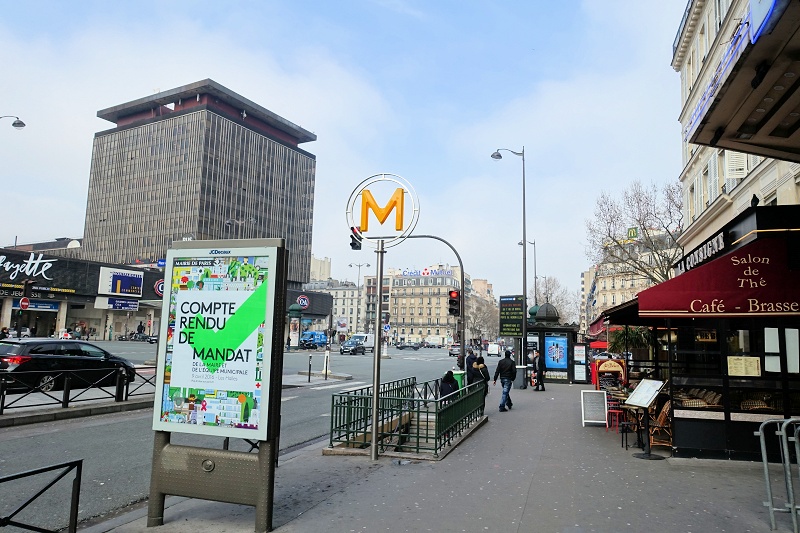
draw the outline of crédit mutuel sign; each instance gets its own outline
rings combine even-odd
[[[419,200],[411,184],[402,177],[392,174],[383,173],[374,175],[361,182],[352,192],[347,204],[346,216],[349,227],[357,229],[366,243],[377,246],[378,241],[384,241],[384,247],[390,247],[399,244],[413,231],[419,219]],[[385,224],[392,213],[394,213],[393,224]],[[377,224],[370,224],[374,220]]]

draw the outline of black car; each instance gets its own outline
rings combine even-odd
[[[75,371],[72,378],[72,388],[85,388],[94,383],[100,381],[99,385],[112,385],[116,383],[117,368],[125,368],[128,381],[133,382],[136,374],[134,364],[121,357],[112,354],[90,343],[77,340],[37,338],[7,338],[0,341],[0,373],[24,373],[14,377],[31,388],[35,387],[45,392],[62,387],[68,371]],[[10,388],[19,388],[20,383],[10,383]]]
[[[398,345],[397,344],[397,349],[402,350],[406,348],[412,349],[415,350],[419,350],[420,346],[419,343],[405,342]]]

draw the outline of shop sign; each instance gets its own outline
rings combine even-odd
[[[417,269],[403,269],[400,274],[405,277],[411,277],[444,276],[453,276],[453,270],[449,269],[433,269],[425,268],[421,270]]]
[[[0,269],[10,272],[9,279],[14,280],[20,273],[25,277],[32,278],[41,277],[48,280],[53,280],[47,274],[47,272],[57,260],[55,259],[44,259],[42,253],[38,254],[30,253],[30,255],[26,260],[19,262],[15,262],[4,255],[0,255]]]
[[[749,317],[762,316],[800,316],[800,286],[797,282],[797,272],[789,270],[787,253],[788,241],[782,237],[759,239],[702,266],[677,277],[640,292],[637,296],[640,316],[665,317],[696,317],[729,316]]]
[[[310,305],[310,300],[308,296],[306,295],[301,295],[297,297],[296,301],[299,306],[304,310],[308,308]]]
[[[381,240],[387,248],[402,242],[415,229],[419,216],[419,200],[415,191],[409,182],[402,177],[392,174],[383,173],[374,175],[361,182],[352,192],[346,205],[346,217],[349,228],[356,228],[363,241],[376,246]],[[393,224],[384,224],[391,219],[393,213]]]
[[[164,279],[161,279],[157,280],[153,287],[155,294],[159,297],[163,297],[164,291]]]
[[[50,302],[33,299],[28,299],[28,305],[26,309],[32,311],[38,311],[57,312],[59,308],[59,302]],[[19,297],[12,299],[12,308],[17,310],[21,309]]]
[[[678,262],[673,265],[674,272],[676,276],[694,268],[714,258],[726,250],[726,244],[724,236],[724,232],[720,232],[681,258]]]

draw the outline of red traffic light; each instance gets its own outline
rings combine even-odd
[[[448,302],[448,311],[450,315],[455,316],[460,316],[461,312],[460,305],[460,291],[456,290],[450,290],[448,294],[449,297]]]
[[[459,297],[459,291],[455,290],[451,290],[450,292],[449,290],[449,298],[454,299],[458,299]]]

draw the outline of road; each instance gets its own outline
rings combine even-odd
[[[107,513],[143,499],[148,495],[153,436],[150,409],[132,412],[10,428],[0,432],[0,476],[76,459],[84,459],[80,512],[80,520]],[[341,390],[372,385],[373,355],[340,355],[337,350],[332,354],[331,369],[334,374],[352,374],[352,380],[332,380],[310,386],[283,388],[281,402],[281,451],[327,436],[329,432],[331,394]],[[455,364],[456,358],[448,356],[445,349],[397,350],[391,347],[388,352],[389,358],[381,359],[381,382],[413,376],[422,381],[438,378]],[[56,528],[65,526],[69,507],[69,477],[61,481],[35,504],[29,516],[35,516],[38,527]],[[39,489],[51,477],[14,481],[13,490],[0,486],[0,514],[7,514],[23,495]],[[106,349],[140,364],[155,357],[156,345],[136,342],[97,342]],[[307,370],[310,356],[312,371],[322,370],[324,352],[288,352],[284,357],[284,376],[296,376],[298,372]],[[172,443],[220,449],[223,439],[174,433]],[[247,451],[249,447],[244,440],[231,440],[231,449]],[[36,510],[49,509],[46,517]],[[489,365],[493,370],[495,361],[490,359]]]

